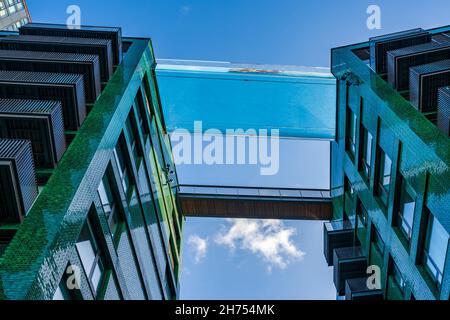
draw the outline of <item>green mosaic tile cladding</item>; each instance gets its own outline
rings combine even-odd
[[[172,159],[170,142],[164,126],[155,74],[155,60],[150,40],[125,38],[127,49],[121,64],[117,66],[113,75],[97,100],[88,116],[45,186],[21,226],[2,225],[0,229],[18,229],[14,238],[0,258],[0,299],[52,299],[60,286],[68,280],[67,267],[74,266],[81,270],[80,289],[69,293],[73,299],[175,299],[179,293],[180,236],[183,221],[177,206],[177,185],[176,172],[172,178],[167,172],[175,170]],[[87,223],[92,226],[92,236],[95,241],[103,271],[99,286],[94,285],[95,272],[90,275],[86,272],[76,245],[83,227]],[[116,220],[108,217],[97,191],[104,176],[108,177],[115,200]],[[127,169],[128,186],[124,184],[119,162],[115,152],[121,145]],[[126,125],[127,119],[135,124],[130,127]],[[144,101],[144,107],[137,101]]]
[[[334,193],[334,219],[347,219],[354,223],[356,235],[370,263],[380,265],[382,272],[382,285],[385,299],[437,299],[448,300],[450,292],[450,258],[448,242],[448,235],[450,231],[450,140],[432,122],[411,105],[411,103],[389,85],[384,75],[378,75],[369,67],[368,62],[359,58],[354,52],[369,47],[369,42],[332,49],[332,72],[338,80],[336,140],[332,149],[332,181]],[[426,268],[424,262],[424,252],[430,216],[439,222],[447,236],[447,245],[442,249],[446,262],[438,285]],[[387,199],[380,195],[378,180],[382,152],[393,162]],[[398,222],[398,213],[407,194],[415,201],[414,213],[410,232],[405,232],[404,224]],[[366,145],[361,131],[365,128],[373,138],[371,153],[369,177],[361,165],[361,156]],[[350,146],[351,134],[349,122],[352,112],[356,117],[356,149],[353,153]],[[354,188],[353,196],[344,185],[344,176]],[[362,207],[367,210],[367,221],[361,224]],[[448,31],[449,27],[429,31],[433,34]],[[405,187],[406,193],[401,190]]]

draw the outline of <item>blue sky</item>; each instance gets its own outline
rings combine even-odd
[[[315,1],[295,0],[165,0],[129,0],[125,1],[103,0],[27,0],[35,21],[51,21],[63,23],[66,21],[66,7],[75,3],[82,8],[82,24],[121,25],[126,35],[135,36],[152,36],[157,57],[162,58],[195,59],[255,63],[284,64],[314,66],[329,66],[329,49],[335,46],[364,41],[371,36],[420,26],[426,28],[443,25],[450,23],[448,16],[450,5],[449,0],[378,0],[374,1],[358,0],[344,0],[340,1],[328,0]],[[378,4],[382,11],[382,30],[368,30],[366,26],[366,10],[369,4]]]
[[[145,1],[139,0],[116,1],[110,0],[27,0],[34,22],[66,23],[66,7],[76,3],[82,10],[82,24],[101,25],[121,25],[125,35],[152,37],[157,58],[195,59],[253,63],[313,66],[329,66],[329,51],[332,47],[364,41],[373,36],[418,27],[429,28],[449,24],[450,1],[446,0],[412,1],[404,0],[385,0],[375,1],[353,0],[342,1],[264,0],[188,0],[184,1],[172,0]],[[323,255],[322,222],[289,221],[264,223],[260,221],[230,221],[222,219],[188,219],[185,228],[181,298],[192,299],[230,299],[335,299],[335,291],[332,282],[332,269],[327,267]],[[365,9],[372,4],[380,5],[382,30],[369,30],[366,25],[367,14]]]

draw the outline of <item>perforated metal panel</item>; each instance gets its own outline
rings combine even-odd
[[[409,68],[442,60],[450,59],[450,43],[443,43],[439,44],[434,42],[430,43],[398,49],[387,53],[388,73],[388,82],[392,85],[399,91],[408,90],[409,88]]]
[[[18,222],[22,221],[24,217],[38,195],[34,167],[31,144],[28,140],[6,139],[0,139],[0,222]]]
[[[413,106],[422,112],[437,112],[438,92],[439,87],[450,85],[450,60],[444,60],[433,63],[410,68],[410,100]]]
[[[82,26],[78,29],[71,29],[67,28],[67,25],[63,25],[39,23],[30,23],[21,27],[19,31],[21,35],[31,35],[56,36],[86,38],[90,38],[107,39],[112,41],[112,47],[113,51],[114,63],[116,65],[120,64],[122,60],[122,36],[121,28],[117,27],[102,27]]]
[[[387,72],[387,60],[386,55],[388,51],[425,43],[430,42],[431,38],[431,34],[420,28],[416,29],[371,38],[369,41],[370,43],[370,62],[371,66],[377,73],[382,74]]]
[[[32,142],[34,161],[37,167],[46,168],[54,168],[64,152],[66,147],[64,131],[63,117],[61,103],[57,101],[24,100],[16,99],[0,99],[0,138],[28,139]]]
[[[51,52],[17,51],[11,50],[0,50],[0,70],[43,72],[81,74],[84,78],[85,93],[87,102],[94,103],[101,91],[99,57],[96,55],[91,55],[67,53]]]
[[[113,72],[113,61],[112,44],[110,40],[102,39],[63,37],[37,36],[26,35],[20,36],[11,36],[0,38],[0,49],[7,50],[41,51],[52,52],[73,53],[94,55],[98,55],[100,61],[101,81],[108,81]]]

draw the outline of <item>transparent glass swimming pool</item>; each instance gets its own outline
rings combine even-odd
[[[245,65],[220,62],[183,61],[177,60],[159,60],[156,72],[167,127],[170,132],[180,127],[194,132],[194,121],[202,121],[204,130],[214,128],[225,132],[226,129],[279,129],[281,137],[291,137],[321,139],[333,139],[335,132],[336,81],[327,68],[288,67],[282,66]]]

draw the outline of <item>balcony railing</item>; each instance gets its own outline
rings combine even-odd
[[[189,185],[180,185],[179,192],[181,196],[200,197],[202,198],[207,197],[237,199],[257,199],[272,200],[299,201],[311,200],[312,201],[331,201],[331,190],[305,189],[279,188],[265,188],[229,186],[211,186]]]

